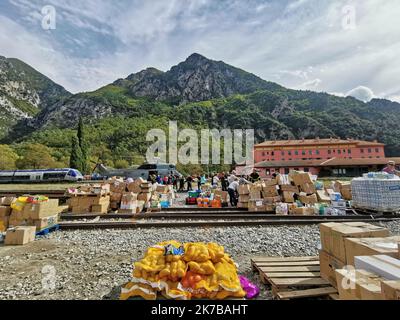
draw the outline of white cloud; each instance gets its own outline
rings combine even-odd
[[[359,86],[349,91],[346,95],[347,96],[351,96],[355,98],[364,102],[368,102],[375,98],[374,92],[369,88],[364,86]]]
[[[8,0],[8,8],[1,4],[0,23],[3,32],[0,35],[0,54],[20,58],[73,91],[91,90],[149,66],[165,70],[184,59],[193,52],[198,52],[212,59],[221,60],[291,88],[301,88],[342,94],[362,84],[369,88],[379,97],[395,98],[400,96],[400,25],[397,21],[400,14],[400,0],[367,0],[350,2],[356,7],[356,30],[346,30],[342,29],[343,7],[348,4],[349,0],[246,0],[189,0],[155,0],[149,1],[135,0],[105,1],[89,0],[78,2],[74,0]],[[37,14],[42,6],[48,4],[55,6],[59,17],[56,32],[46,33],[40,29]]]

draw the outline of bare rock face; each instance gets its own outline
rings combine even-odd
[[[72,95],[63,88],[18,59],[8,59],[4,57],[0,57],[0,138],[4,135],[11,126],[17,122],[26,119],[30,119],[41,110],[45,109],[60,99]]]
[[[148,69],[137,74],[132,75],[127,78],[131,83],[126,84],[133,96],[142,97],[149,97],[161,101],[169,101],[178,104],[182,104],[190,102],[195,102],[227,97],[236,94],[244,94],[253,92],[259,90],[264,90],[274,88],[278,88],[281,86],[262,80],[254,75],[233,67],[221,62],[210,60],[198,54],[193,54],[185,61],[175,66],[169,71],[164,73],[155,69]]]

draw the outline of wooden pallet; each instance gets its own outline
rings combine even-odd
[[[324,297],[337,294],[337,290],[330,286],[329,282],[321,278],[320,273],[320,264],[318,255],[313,257],[255,257],[250,260],[254,271],[259,273],[262,282],[267,285],[271,285],[273,296],[278,299],[294,299],[307,298]]]

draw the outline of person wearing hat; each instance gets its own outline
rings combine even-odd
[[[389,161],[387,165],[388,166],[383,169],[383,172],[385,172],[389,174],[394,174],[398,176],[400,176],[400,171],[396,170],[396,163],[393,161]]]

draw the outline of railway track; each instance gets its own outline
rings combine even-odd
[[[294,216],[269,216],[256,219],[252,218],[240,219],[235,218],[222,221],[205,220],[199,221],[193,220],[189,221],[179,221],[175,220],[169,221],[140,221],[134,218],[117,221],[89,221],[61,222],[60,226],[62,230],[104,229],[134,229],[157,228],[185,228],[208,227],[234,227],[257,226],[296,225],[310,225],[328,222],[387,222],[400,219],[400,218],[370,217],[347,216],[341,217],[322,217],[318,216],[308,217],[304,216],[300,217]],[[191,219],[191,217],[185,217],[186,220]]]

